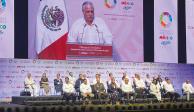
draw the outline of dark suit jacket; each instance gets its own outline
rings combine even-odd
[[[62,91],[63,83],[62,79],[58,80],[59,79],[54,79],[54,85],[56,92],[61,92]]]
[[[96,93],[101,92],[105,92],[105,88],[103,84],[104,83],[96,83],[94,86],[94,92]]]

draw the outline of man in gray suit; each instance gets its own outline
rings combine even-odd
[[[100,78],[98,77],[96,77],[96,79],[97,83],[93,85],[93,89],[95,94],[97,97],[97,98],[102,99],[108,98],[107,97],[106,91],[104,85],[104,84],[100,82]]]

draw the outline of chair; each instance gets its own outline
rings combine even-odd
[[[112,104],[116,104],[120,99],[119,99],[121,95],[120,91],[121,93],[121,90],[117,88],[113,88],[112,86],[107,83],[108,85],[107,84],[107,89],[109,96],[110,101]]]
[[[185,101],[191,101],[194,96],[194,94],[192,93],[188,93],[184,92],[183,88],[182,91],[182,98],[181,96],[182,101],[184,101],[184,97],[185,97]]]
[[[29,86],[28,88],[27,86],[24,81],[24,91],[23,89],[20,93],[20,96],[31,96],[31,94],[29,90]]]
[[[135,101],[136,103],[137,98],[139,98],[143,100],[146,99],[147,101],[147,93],[146,88],[142,89],[137,88],[137,86],[135,81],[134,79],[133,84],[134,90],[136,94],[135,95],[135,99],[136,97]]]
[[[62,95],[62,91],[63,83],[61,81],[58,85],[58,83],[56,79],[54,79],[54,94],[57,95]]]
[[[31,94],[30,89],[25,82],[24,80],[24,88],[23,93],[21,92],[24,96],[34,96],[34,88]]]
[[[44,89],[40,80],[39,85],[40,85],[39,96],[43,96],[44,94]]]

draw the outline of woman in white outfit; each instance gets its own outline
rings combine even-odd
[[[161,97],[160,86],[158,82],[156,81],[158,80],[153,80],[150,86],[150,93],[154,95],[157,99],[159,101],[161,101]]]

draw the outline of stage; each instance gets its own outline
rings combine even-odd
[[[187,102],[187,101],[171,102],[164,102],[160,103],[149,101],[142,100],[138,99],[139,102],[128,103],[110,104],[105,101],[103,103],[99,103],[97,100],[93,100],[90,104],[84,104],[83,101],[77,101],[73,103],[72,102],[68,103],[65,103],[65,101],[62,101],[62,96],[39,96],[35,97],[27,96],[14,96],[12,97],[12,101],[10,104],[6,104],[0,105],[0,112],[8,112],[8,110],[11,110],[11,112],[32,112],[36,111],[49,112],[56,112],[54,111],[60,112],[64,112],[62,111],[69,112],[118,112],[141,112],[145,111],[150,112],[176,112],[194,112],[194,103],[193,101]]]

